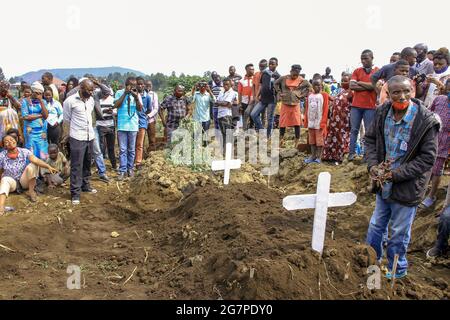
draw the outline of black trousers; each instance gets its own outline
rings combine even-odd
[[[114,126],[110,127],[101,126],[97,126],[97,128],[99,135],[100,145],[100,149],[105,159],[106,157],[106,151],[111,164],[111,165],[114,170],[117,166],[115,154],[115,128]]]
[[[233,126],[233,121],[232,116],[226,116],[218,119],[219,125],[220,130],[222,135],[222,144],[223,148],[222,150],[224,155],[225,155],[227,142],[229,143],[233,143],[234,136],[233,138],[232,132],[227,137],[227,131],[236,129],[235,128],[234,124]]]
[[[70,158],[71,162],[70,164],[71,168],[70,177],[70,188],[72,200],[80,200],[80,195],[82,190],[87,190],[90,188],[91,162],[93,150],[93,140],[89,141],[80,141],[70,137]]]
[[[61,125],[60,125],[53,127],[49,125],[48,124],[47,131],[47,135],[48,143],[50,144],[54,144],[59,145],[60,140],[61,138],[62,130]]]

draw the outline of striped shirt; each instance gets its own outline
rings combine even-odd
[[[113,109],[114,103],[114,99],[111,95],[105,99],[101,99],[100,101],[100,105],[103,118],[103,120],[97,120],[96,124],[99,126],[106,127],[114,127],[114,120],[113,113],[106,112],[109,110]],[[116,111],[116,109],[113,110]]]

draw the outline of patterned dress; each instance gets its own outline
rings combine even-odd
[[[352,96],[351,90],[340,89],[340,90],[332,103],[331,110],[331,116],[322,159],[332,161],[342,162],[345,153],[348,153],[350,140],[350,104]]]
[[[438,115],[441,121],[441,129],[438,135],[438,152],[436,161],[432,171],[433,175],[438,176],[442,176],[445,163],[448,157],[450,146],[450,106],[449,97],[445,95],[438,95],[434,100],[430,108],[436,115]]]
[[[44,118],[40,118],[30,121],[24,119],[24,129],[25,147],[31,151],[35,156],[42,160],[46,160],[48,157],[47,125],[47,121]],[[40,103],[37,101],[31,101],[31,99],[24,99],[22,103],[22,117],[28,117],[26,116],[41,114],[42,110]]]

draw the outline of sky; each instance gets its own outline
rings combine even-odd
[[[239,73],[243,74],[246,63],[258,64],[259,59],[274,57],[279,58],[279,71],[283,74],[288,73],[292,64],[300,64],[307,75],[311,77],[316,72],[323,74],[326,67],[330,66],[336,78],[346,69],[352,70],[360,65],[359,57],[362,50],[372,48],[377,66],[387,64],[392,53],[421,42],[427,43],[431,50],[448,45],[448,21],[443,18],[450,8],[450,0],[425,1],[369,0],[226,0],[222,1],[200,0],[167,0],[159,1],[137,0],[33,0],[11,1],[2,1],[0,25],[8,34],[0,59],[0,66],[8,78],[39,69],[119,66],[135,69],[148,74],[160,72],[170,74],[173,70],[177,73],[196,74],[215,70],[226,76],[229,65],[235,65]],[[425,9],[430,14],[423,14]]]

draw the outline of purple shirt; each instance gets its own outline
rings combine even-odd
[[[19,153],[17,159],[12,159],[8,158],[7,154],[7,150],[0,152],[0,169],[4,170],[2,177],[10,177],[16,180],[20,179],[25,169],[29,162],[29,157],[33,154],[30,150],[22,148],[17,148]]]
[[[438,155],[436,156],[443,158],[447,158],[450,147],[450,140],[449,136],[450,126],[450,105],[449,98],[445,95],[438,95],[434,100],[430,108],[430,110],[439,116],[441,121],[441,129],[438,135]]]

